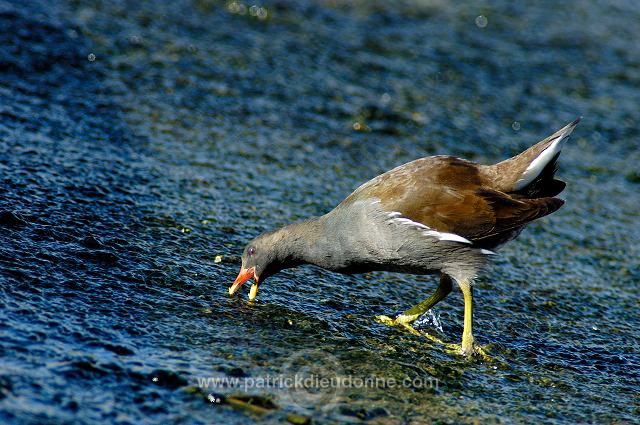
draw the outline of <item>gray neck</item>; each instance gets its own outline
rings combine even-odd
[[[328,270],[339,272],[348,272],[352,267],[355,259],[353,257],[359,246],[368,245],[361,240],[363,236],[354,230],[355,225],[349,221],[347,225],[335,214],[335,210],[326,215],[286,226],[274,232],[271,236],[275,238],[271,245],[274,249],[276,258],[282,269],[298,266],[304,264],[312,264]],[[365,251],[358,259],[367,260]]]
[[[328,269],[332,269],[333,257],[340,255],[336,251],[339,247],[336,246],[334,241],[327,237],[333,233],[327,224],[326,216],[310,219],[301,222],[293,223],[273,232],[271,236],[272,240],[271,245],[274,251],[274,255],[278,262],[285,268],[295,267],[299,265],[308,264],[316,265]]]

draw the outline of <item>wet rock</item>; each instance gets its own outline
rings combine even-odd
[[[101,240],[98,237],[91,235],[84,238],[80,241],[81,244],[87,248],[94,249],[104,249],[105,247]]]
[[[346,416],[352,416],[364,421],[379,417],[389,416],[390,412],[386,409],[382,407],[375,407],[370,409],[366,409],[362,407],[354,407],[345,405],[340,407],[339,412]]]
[[[104,343],[104,348],[115,353],[116,354],[126,356],[135,354],[135,352],[127,347],[120,345],[107,344],[109,343],[105,344]]]
[[[11,380],[8,376],[0,376],[0,400],[4,399],[5,398],[10,394],[11,394],[13,388],[13,384]]]
[[[109,371],[99,365],[95,362],[90,360],[78,360],[60,366],[58,370],[69,379],[95,379],[109,375]]]
[[[631,182],[632,183],[640,183],[640,171],[631,171],[633,172],[629,172],[626,176],[627,181]]]
[[[224,373],[228,376],[233,377],[247,377],[248,375],[242,368],[229,366],[221,366],[217,368],[217,370]]]
[[[223,373],[228,376],[235,377],[247,377],[248,375],[243,369],[238,367],[227,365],[221,365],[216,368],[216,370]]]
[[[288,414],[287,413],[286,420],[290,423],[296,425],[307,425],[311,424],[312,421],[310,417],[305,416],[292,413]]]
[[[89,260],[110,264],[116,263],[120,258],[113,252],[105,250],[93,250],[86,252],[80,252],[78,255],[82,258]]]
[[[254,395],[237,394],[228,396],[225,398],[226,403],[236,408],[244,409],[256,413],[260,414],[279,409],[278,405],[268,398],[262,396]]]
[[[152,383],[158,386],[165,387],[170,389],[174,389],[188,385],[187,380],[183,378],[175,372],[159,369],[161,370],[156,370],[151,373],[148,378]]]
[[[8,227],[18,227],[27,225],[28,223],[22,216],[20,213],[6,210],[0,212],[0,225]]]

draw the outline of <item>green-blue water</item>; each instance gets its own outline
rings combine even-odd
[[[405,424],[438,423],[635,423],[640,420],[639,298],[640,262],[640,141],[640,8],[635,1],[489,2],[399,1],[267,1],[258,3],[199,1],[0,1],[0,406],[1,423],[214,423],[285,422]],[[396,165],[425,155],[450,154],[489,164],[515,154],[579,116],[585,117],[561,156],[559,177],[568,182],[563,209],[529,226],[517,240],[504,248],[490,271],[476,282],[475,335],[494,361],[467,360],[426,339],[375,323],[374,316],[403,310],[435,289],[434,278],[382,273],[347,277],[308,267],[285,271],[263,284],[255,304],[248,305],[245,292],[230,300],[226,290],[237,274],[243,245],[257,233],[328,211],[359,184]],[[397,388],[343,388],[338,391],[229,387],[199,388],[198,378],[237,378],[242,382],[295,373],[413,382]],[[442,327],[425,320],[421,328],[448,342],[460,342],[463,300],[457,291],[434,309]],[[265,411],[259,414],[242,402],[249,397]]]

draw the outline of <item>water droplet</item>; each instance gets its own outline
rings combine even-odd
[[[419,112],[413,112],[412,115],[412,119],[417,123],[421,124],[425,124],[427,121],[427,117],[421,113]]]
[[[514,121],[512,124],[512,129],[515,131],[519,131],[521,127],[521,125],[518,121]]]
[[[441,322],[439,314],[435,313],[432,309],[430,309],[416,320],[415,325],[419,327],[425,325],[436,328],[439,332],[443,332],[442,322]]]
[[[262,7],[260,7],[257,12],[257,15],[258,19],[263,20],[264,20],[267,18],[268,14],[268,12],[266,8]]]
[[[96,59],[96,55],[93,53],[89,53],[91,54],[88,54],[87,58],[90,62],[94,62]]]
[[[235,1],[231,1],[227,6],[227,10],[232,13],[237,14],[243,15],[247,13],[247,8],[243,3]]]
[[[483,15],[478,15],[475,20],[475,24],[480,28],[484,28],[486,27],[488,23],[488,19]]]

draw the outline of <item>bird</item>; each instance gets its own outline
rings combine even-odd
[[[413,330],[412,323],[451,293],[454,283],[460,288],[464,301],[464,314],[462,340],[456,351],[465,356],[484,353],[482,348],[475,344],[473,330],[473,281],[491,262],[500,247],[517,237],[527,224],[558,210],[565,202],[557,197],[567,184],[555,178],[558,158],[565,143],[579,122],[579,118],[515,156],[492,165],[483,165],[456,157],[442,155],[425,157],[403,164],[372,179],[357,188],[332,210],[324,215],[294,223],[259,235],[248,243],[243,251],[240,272],[228,291],[232,297],[247,280],[254,279],[249,295],[249,301],[253,301],[266,279],[284,269],[310,264],[330,271],[349,275],[377,271],[382,271],[421,275],[439,275],[439,285],[433,294],[421,302],[394,317],[378,316],[380,322]]]

